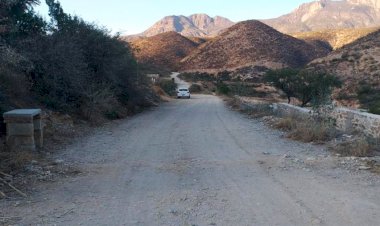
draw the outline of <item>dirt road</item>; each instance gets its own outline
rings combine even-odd
[[[196,95],[190,100],[176,100],[127,120],[122,120],[104,128],[68,147],[59,158],[79,165],[85,173],[73,178],[68,178],[56,183],[40,185],[30,199],[23,201],[13,201],[1,202],[0,207],[4,215],[21,217],[18,223],[22,225],[170,225],[176,226],[199,225],[370,225],[376,226],[380,225],[380,189],[379,177],[366,172],[353,173],[336,166],[336,160],[320,147],[295,142],[282,138],[280,132],[269,129],[262,123],[230,110],[224,104],[222,100],[215,96]]]
[[[173,73],[169,76],[173,79],[174,79],[176,84],[177,84],[178,88],[189,88],[190,86],[191,85],[187,82],[179,78],[178,79],[178,75],[181,73]]]

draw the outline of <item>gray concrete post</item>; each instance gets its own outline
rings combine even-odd
[[[13,151],[35,151],[36,147],[42,147],[43,143],[43,131],[41,119],[41,109],[20,109],[4,113],[3,117],[6,124],[7,129],[7,133],[6,142],[8,147]]]

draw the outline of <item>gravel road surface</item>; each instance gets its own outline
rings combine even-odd
[[[163,225],[167,226],[246,225],[380,225],[380,188],[379,177],[368,172],[353,173],[336,166],[334,158],[325,151],[324,147],[298,143],[281,137],[281,132],[269,129],[261,122],[230,110],[219,97],[208,95],[195,95],[189,100],[175,100],[132,118],[115,122],[97,130],[90,136],[84,137],[66,148],[58,158],[79,166],[84,173],[55,182],[40,185],[30,199],[18,201],[12,200],[0,202],[1,213],[5,216],[19,216],[19,225]]]

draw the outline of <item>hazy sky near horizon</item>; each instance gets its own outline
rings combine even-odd
[[[106,27],[114,32],[120,32],[123,34],[135,34],[143,31],[165,16],[174,15],[183,15],[187,16],[197,13],[205,13],[211,16],[223,16],[235,22],[251,19],[260,19],[273,18],[290,12],[303,3],[311,1],[312,0],[262,0],[258,1],[252,0],[109,0],[105,1],[95,0],[60,0],[63,9],[68,13],[79,16],[87,21],[96,23]],[[41,5],[36,8],[39,13],[47,18],[47,8],[44,0],[41,0]]]

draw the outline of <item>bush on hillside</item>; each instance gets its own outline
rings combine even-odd
[[[183,73],[178,76],[180,78],[184,80],[189,82],[193,82],[204,81],[211,82],[216,80],[216,77],[211,74],[205,73],[195,72],[193,73]]]
[[[374,88],[370,85],[365,83],[362,83],[358,89],[357,93],[359,101],[362,106],[363,107],[368,109],[370,113],[376,114],[380,114],[380,90]]]

